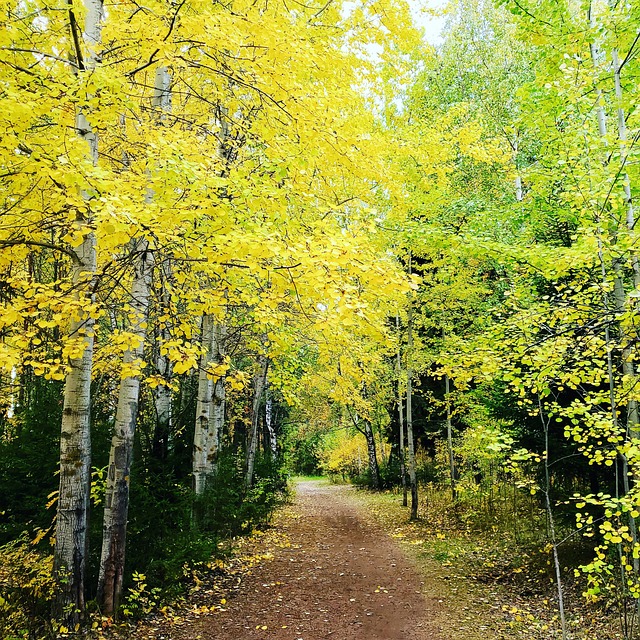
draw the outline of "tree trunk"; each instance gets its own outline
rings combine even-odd
[[[408,313],[407,327],[408,333],[407,356],[407,388],[406,409],[408,452],[408,466],[411,495],[411,507],[410,520],[416,520],[418,516],[418,493],[416,472],[414,439],[412,417],[412,381],[411,354],[413,345],[412,326],[412,307],[410,302]]]
[[[269,363],[269,359],[265,356],[261,356],[259,360],[261,366],[254,376],[254,395],[251,416],[251,428],[247,452],[246,465],[245,486],[248,490],[253,484],[254,467],[258,441],[259,409],[266,383]]]
[[[375,440],[371,424],[368,420],[364,420],[364,434],[366,438],[370,473],[371,475],[373,489],[380,490],[381,484],[379,469],[376,452]]]
[[[78,258],[71,268],[72,281],[79,305],[69,324],[69,337],[82,340],[82,357],[69,361],[70,370],[65,380],[60,450],[59,487],[56,523],[53,574],[58,586],[58,592],[54,605],[55,615],[61,617],[72,630],[78,623],[85,607],[84,586],[86,568],[88,520],[90,496],[91,441],[90,434],[91,384],[94,338],[94,319],[85,306],[94,302],[93,285],[97,266],[96,241],[90,213],[86,215],[79,213],[76,219],[77,230],[84,236],[81,245],[75,250]],[[85,14],[84,32],[81,37],[87,52],[76,51],[76,61],[81,72],[95,68],[97,61],[95,49],[100,42],[103,11],[101,0],[84,0]],[[89,157],[95,166],[98,161],[98,138],[83,112],[78,112],[76,118],[76,131],[89,147]],[[71,31],[76,37],[78,28],[74,11],[69,9]],[[81,46],[77,37],[75,46]]]
[[[82,336],[83,348],[82,358],[70,360],[70,370],[65,381],[60,450],[59,488],[56,522],[54,561],[54,574],[59,590],[56,606],[56,614],[63,617],[67,624],[75,627],[84,608],[84,581],[86,569],[87,536],[90,486],[91,444],[90,429],[91,383],[94,337],[94,319],[79,310],[70,323],[69,336]],[[79,297],[92,301],[91,286],[90,282],[96,269],[95,235],[88,231],[82,244],[76,251],[80,259],[80,263],[73,266],[73,281]]]
[[[153,389],[153,398],[156,418],[151,453],[154,460],[162,462],[166,461],[168,457],[171,434],[173,407],[173,394],[169,384],[173,373],[172,364],[167,354],[162,352],[162,347],[170,338],[170,333],[165,320],[157,323],[157,328],[155,335],[154,357],[156,374],[164,380]],[[170,313],[171,305],[169,286],[171,274],[171,266],[167,257],[162,262],[156,265],[160,280],[156,296],[160,316],[166,316]]]
[[[269,450],[271,454],[272,461],[276,462],[277,456],[277,439],[275,427],[273,420],[273,407],[272,396],[270,392],[270,386],[267,379],[266,383],[265,394],[265,424],[269,441]]]
[[[514,155],[513,153],[515,172],[516,170],[515,185],[515,197],[517,202],[522,202],[523,198],[522,178],[520,172],[518,157],[519,148],[517,134],[513,144]]]
[[[402,504],[405,508],[408,504],[405,457],[404,426],[403,405],[403,398],[401,374],[402,370],[401,365],[400,332],[400,320],[398,315],[396,315],[396,326],[398,333],[397,367],[398,379],[398,395],[397,400],[399,424],[399,453],[401,481],[403,496],[403,500]]]
[[[155,388],[153,393],[156,419],[152,448],[152,455],[157,460],[164,461],[168,458],[169,441],[171,434],[172,406],[172,392],[169,385],[161,383]],[[157,68],[152,102],[153,106],[161,110],[159,118],[162,122],[166,117],[166,113],[171,110],[171,76],[166,66]],[[160,292],[158,296],[163,316],[170,312],[171,302],[169,287],[172,272],[172,268],[169,258],[165,257],[158,269],[160,280]],[[172,364],[167,355],[162,353],[159,346],[156,353],[155,363],[157,372],[166,382],[170,381],[172,374]],[[159,341],[163,343],[170,339],[170,335],[165,323],[159,330],[158,335]]]
[[[209,450],[209,441],[213,400],[213,381],[209,376],[210,366],[213,360],[214,320],[211,315],[205,314],[202,319],[202,347],[203,351],[200,361],[198,376],[198,385],[196,411],[196,418],[193,449],[193,487],[196,495],[201,495],[204,491],[206,484],[206,478],[208,466],[207,457]]]
[[[225,380],[227,376],[219,375],[213,380],[211,412],[204,464],[205,482],[216,472],[219,453],[221,436],[224,425],[226,397]],[[224,361],[224,346],[226,330],[223,324],[216,323],[213,328],[211,354],[215,363],[221,365]]]
[[[632,387],[636,387],[638,374],[635,363],[635,342],[631,333],[624,324],[624,320],[620,320],[631,304],[625,289],[625,281],[622,262],[616,258],[613,262],[614,296],[620,345],[622,349],[622,374],[629,380],[634,380]],[[635,234],[635,214],[629,175],[626,166],[628,151],[628,138],[625,115],[622,103],[621,65],[617,48],[612,51],[614,87],[617,105],[616,109],[621,161],[622,165],[620,171],[623,177],[623,190],[626,207],[626,226],[629,234]],[[627,401],[627,439],[638,439],[640,419],[638,403],[633,397]],[[606,331],[607,356],[608,362],[612,420],[614,428],[618,425],[614,386],[613,369],[609,330],[607,326]],[[599,133],[606,145],[607,125],[601,90],[596,85],[596,96],[598,100],[597,115]],[[633,248],[630,255],[633,272],[633,287],[637,290],[640,286],[640,266],[635,248]],[[623,468],[623,481],[625,495],[630,489],[627,456],[620,452]],[[637,545],[638,537],[636,519],[629,515],[629,526],[633,547]],[[606,268],[602,252],[601,242],[599,242],[599,250],[603,279],[606,287]],[[591,43],[590,47],[593,66],[598,67],[596,43]],[[636,579],[640,572],[640,559],[633,557],[633,572]],[[589,8],[590,28],[597,27],[592,4]],[[606,292],[604,306],[608,308]],[[640,600],[636,605],[640,613]]]
[[[448,448],[450,472],[450,484],[452,497],[452,501],[455,502],[457,498],[455,462],[454,455],[452,431],[451,403],[450,400],[450,380],[448,375],[445,375],[445,392],[447,435]]]
[[[156,421],[153,438],[152,451],[153,458],[160,461],[166,461],[168,457],[169,447],[169,442],[171,435],[172,413],[172,392],[169,386],[161,383],[155,388],[153,393],[156,416]],[[171,377],[172,373],[171,363],[167,356],[159,353],[156,358],[156,369],[159,375],[168,381]]]
[[[110,452],[105,503],[102,547],[97,598],[105,615],[112,615],[118,608],[121,594],[125,560],[126,532],[129,502],[129,489],[134,437],[139,400],[140,374],[123,376],[120,387],[114,429]],[[126,350],[123,357],[124,368],[139,365],[143,356],[147,322],[153,263],[153,257],[146,239],[140,239],[133,244],[136,255],[134,277],[131,293],[131,333],[137,337],[137,345]]]

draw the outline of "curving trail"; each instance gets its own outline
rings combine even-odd
[[[437,631],[437,626],[430,618],[442,613],[442,600],[422,594],[424,586],[417,571],[394,540],[364,518],[356,500],[352,498],[348,487],[334,486],[321,482],[303,482],[298,485],[294,508],[300,517],[289,519],[284,525],[292,547],[276,549],[273,560],[256,567],[224,611],[202,617],[169,632],[147,637],[217,640],[447,640]]]

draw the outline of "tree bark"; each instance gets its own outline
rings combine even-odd
[[[225,382],[226,376],[218,374],[213,382],[211,412],[209,426],[209,431],[204,462],[205,484],[216,473],[220,446],[221,435],[224,427],[226,396]],[[215,323],[213,329],[211,350],[213,361],[218,365],[224,363],[224,345],[226,334],[225,324]]]
[[[445,375],[445,392],[447,435],[448,448],[450,472],[450,484],[452,497],[452,501],[455,502],[457,498],[456,480],[455,475],[456,473],[455,466],[452,431],[452,421],[450,395],[450,380],[448,375]]]
[[[56,614],[63,617],[67,624],[75,627],[85,607],[84,590],[90,486],[91,445],[90,426],[91,392],[91,375],[93,359],[94,333],[94,319],[80,309],[70,323],[69,334],[74,337],[82,336],[83,350],[82,357],[70,361],[70,370],[65,380],[60,452],[59,488],[56,523],[54,561],[54,574],[59,590],[56,606]],[[73,280],[79,299],[93,302],[90,282],[96,269],[95,235],[88,231],[82,244],[76,251],[81,262],[73,267]]]
[[[152,449],[152,454],[155,459],[163,461],[167,459],[168,455],[171,432],[172,406],[172,392],[169,385],[161,383],[155,388],[153,393],[156,418]],[[171,111],[171,77],[167,67],[157,67],[152,106],[162,109],[158,119],[162,122],[166,118],[166,114]],[[165,258],[159,266],[160,282],[160,293],[158,297],[161,305],[162,315],[166,315],[170,308],[171,304],[169,285],[171,279],[172,269],[169,258]],[[168,382],[172,375],[172,367],[171,362],[167,355],[162,353],[158,346],[155,359],[156,372]],[[167,342],[170,338],[169,331],[165,325],[159,329],[158,336],[160,342]]]
[[[214,326],[214,318],[208,314],[204,314],[202,320],[202,344],[203,352],[201,356],[198,375],[198,385],[196,411],[196,419],[194,435],[193,454],[192,460],[193,486],[196,495],[200,495],[205,491],[208,466],[207,457],[209,450],[209,444],[213,399],[213,381],[209,376],[209,371],[213,358]]]
[[[272,395],[270,392],[270,386],[268,380],[266,381],[265,396],[265,424],[269,441],[269,450],[271,454],[272,461],[276,462],[277,456],[277,437],[273,417],[273,406]]]
[[[172,392],[170,387],[166,384],[161,383],[155,388],[153,393],[156,416],[156,421],[153,438],[152,451],[153,458],[160,461],[167,461],[169,450],[169,442],[171,437],[172,415]],[[167,356],[160,354],[159,349],[156,359],[156,370],[161,377],[165,380],[170,380],[172,373],[171,363]],[[162,338],[166,337],[161,333]]]
[[[408,454],[408,466],[411,495],[411,505],[410,520],[416,520],[418,516],[418,492],[416,471],[414,437],[412,415],[412,376],[411,359],[413,343],[412,328],[412,304],[410,301],[408,313],[407,327],[408,333],[407,356],[407,396],[406,400],[407,428]]]
[[[102,547],[97,598],[104,614],[111,615],[117,611],[121,595],[125,561],[126,535],[129,501],[129,489],[134,437],[139,402],[140,374],[123,376],[121,382],[109,459],[104,517]],[[143,356],[151,285],[151,273],[153,266],[153,255],[145,238],[133,242],[136,255],[134,277],[131,292],[131,333],[137,337],[137,344],[124,352],[123,367],[139,366]]]
[[[265,356],[261,356],[259,360],[261,366],[254,376],[254,393],[251,416],[251,428],[247,452],[246,463],[245,486],[248,489],[253,486],[255,460],[257,449],[258,439],[259,410],[265,387],[269,364],[269,359]]]
[[[53,574],[59,588],[53,610],[72,629],[78,624],[85,607],[84,589],[87,549],[87,535],[90,495],[91,438],[90,433],[91,382],[94,340],[94,319],[86,307],[94,302],[94,280],[97,267],[96,240],[90,214],[78,213],[76,220],[77,229],[83,236],[82,244],[75,250],[78,258],[71,268],[72,281],[79,305],[69,324],[69,337],[82,339],[82,357],[69,361],[70,370],[65,380],[60,450],[59,487],[56,523]],[[101,0],[84,0],[85,20],[82,40],[87,50],[85,55],[76,50],[76,61],[81,71],[94,69],[98,61],[95,50],[101,40],[103,8]],[[84,113],[78,111],[76,118],[76,131],[88,146],[89,156],[95,166],[98,161],[98,139]],[[77,27],[74,12],[70,10],[71,31],[76,35]],[[84,65],[79,63],[84,56]],[[84,194],[87,201],[90,194]]]
[[[398,393],[397,401],[399,424],[399,447],[400,467],[401,481],[403,497],[402,505],[405,507],[408,506],[407,486],[406,475],[404,429],[403,402],[403,387],[401,377],[402,368],[401,367],[400,329],[400,320],[398,315],[396,315],[396,326],[398,333],[397,367],[398,379],[397,389]]]
[[[368,420],[364,420],[364,434],[366,439],[370,474],[371,474],[372,485],[375,490],[380,490],[381,484],[379,469],[377,458],[375,440],[371,424]]]

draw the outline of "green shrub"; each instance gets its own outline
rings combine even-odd
[[[19,639],[39,640],[53,636],[53,625],[50,617],[51,603],[55,594],[55,584],[52,576],[53,556],[45,555],[36,550],[26,537],[22,537],[0,547],[0,637],[6,640]]]

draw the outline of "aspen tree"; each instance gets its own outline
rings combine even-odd
[[[367,445],[368,459],[369,468],[371,476],[372,487],[378,491],[381,487],[381,482],[376,450],[375,438],[370,420],[364,418],[362,431],[364,433]]]
[[[161,314],[160,326],[156,327],[155,336],[156,351],[155,356],[155,368],[162,381],[153,389],[154,404],[156,415],[156,422],[153,439],[153,451],[156,458],[160,460],[165,460],[168,453],[172,412],[172,391],[168,383],[172,376],[172,364],[166,353],[163,352],[162,345],[169,340],[168,320],[167,316],[171,308],[171,297],[169,291],[172,278],[172,264],[169,256],[164,256],[157,265],[158,281],[159,279],[157,299]],[[166,118],[166,114],[171,110],[171,76],[167,67],[158,67],[154,91],[152,106],[160,110],[158,117],[161,124]]]
[[[154,252],[145,236],[131,241],[131,257],[134,270],[129,303],[129,332],[133,339],[132,344],[123,354],[123,365],[108,466],[103,528],[103,534],[97,597],[104,613],[110,615],[117,611],[121,596],[125,565],[126,535],[129,504],[129,491],[134,439],[139,402],[141,370],[146,339],[154,260]],[[153,104],[167,110],[170,105],[170,77],[165,67],[158,67],[155,76]],[[149,189],[145,197],[145,205],[152,205],[154,193]]]
[[[622,352],[621,365],[623,375],[632,388],[636,386],[637,377],[633,331],[625,317],[635,305],[633,300],[627,295],[622,261],[620,257],[615,257],[612,264],[613,280],[613,293],[616,315],[615,323]],[[617,46],[612,47],[612,58],[618,139],[620,148],[620,160],[624,198],[626,209],[625,221],[628,234],[635,235],[635,214],[629,175],[626,168],[627,158],[627,134],[626,119],[622,103],[621,67]],[[612,342],[610,329],[608,324],[605,329],[612,423],[613,429],[618,430],[618,415],[616,395],[616,383],[612,355]],[[638,401],[632,396],[626,400],[627,424],[626,439],[637,439],[640,420]],[[596,112],[599,135],[605,149],[607,148],[607,119],[604,98],[600,86],[596,84],[595,89],[597,100]],[[606,292],[607,276],[607,268],[603,254],[600,228],[598,232],[599,254],[603,279],[604,308],[608,310],[608,296]],[[630,492],[630,473],[628,456],[622,451],[620,455],[622,463],[622,481],[625,494]],[[634,289],[640,285],[640,269],[635,249],[632,242],[630,254]],[[596,71],[599,67],[599,50],[593,38],[589,44],[592,64]],[[634,549],[638,544],[636,519],[629,515],[629,529]],[[593,31],[597,25],[595,9],[591,1],[588,12],[589,26]],[[640,569],[640,560],[636,557],[638,553],[633,553],[633,571],[637,580]],[[614,240],[617,233],[615,221],[612,223]],[[607,154],[604,164],[608,163],[610,159]],[[640,608],[640,599],[637,604]]]
[[[396,328],[398,335],[398,347],[396,355],[396,367],[398,379],[397,384],[397,406],[399,426],[399,450],[400,464],[401,482],[403,498],[402,503],[404,507],[408,506],[405,458],[404,418],[403,411],[403,391],[400,341],[400,322],[399,315],[396,313]]]
[[[253,386],[254,391],[251,412],[251,422],[247,450],[245,468],[245,488],[249,489],[253,486],[254,478],[254,469],[258,443],[259,410],[264,394],[270,360],[263,355],[258,358],[258,369],[254,375]]]
[[[201,495],[204,491],[206,486],[208,445],[213,399],[213,389],[214,383],[210,375],[210,367],[214,359],[213,354],[215,321],[212,315],[207,313],[202,316],[201,339],[202,353],[199,364],[198,373],[198,381],[196,407],[196,418],[193,448],[193,487],[196,495]]]
[[[81,340],[81,356],[71,359],[65,382],[61,432],[59,486],[55,536],[54,571],[59,587],[57,610],[71,626],[77,625],[85,604],[84,586],[87,556],[87,535],[90,487],[91,440],[90,435],[91,387],[94,341],[94,319],[89,309],[94,299],[93,288],[97,265],[96,238],[92,223],[90,193],[85,193],[86,211],[77,213],[76,226],[82,241],[75,251],[77,258],[72,264],[71,275],[78,304],[69,323],[69,336]],[[70,27],[75,48],[74,56],[79,74],[90,72],[98,65],[97,49],[101,41],[103,6],[101,0],[84,0],[85,20],[81,36],[73,5],[69,9]],[[76,117],[76,131],[89,147],[89,159],[95,166],[98,162],[98,137],[91,127],[89,114],[79,110]]]
[[[196,418],[193,449],[193,466],[194,490],[197,495],[201,495],[206,488],[207,480],[215,472],[225,414],[225,377],[219,368],[223,363],[223,350],[225,331],[225,325],[216,321],[212,315],[206,313],[202,319],[202,353],[199,366],[196,406]]]
[[[276,462],[278,451],[278,447],[276,431],[273,418],[273,396],[269,379],[266,380],[265,397],[265,424],[268,440],[268,449],[271,455],[272,461]]]
[[[131,289],[130,316],[130,332],[134,339],[135,345],[128,348],[123,355],[123,376],[121,380],[109,459],[105,500],[102,548],[98,584],[98,599],[105,614],[110,615],[117,611],[121,596],[124,573],[130,478],[133,453],[133,441],[136,424],[140,387],[140,369],[144,350],[153,263],[153,254],[146,239],[140,239],[133,242],[134,260],[134,275]]]
[[[411,507],[410,519],[415,520],[418,516],[418,491],[416,471],[415,450],[415,445],[413,427],[412,396],[413,396],[412,381],[413,373],[411,363],[413,344],[413,315],[412,302],[410,300],[407,318],[407,379],[406,402],[407,441],[408,445],[408,468],[410,484],[411,500]]]

